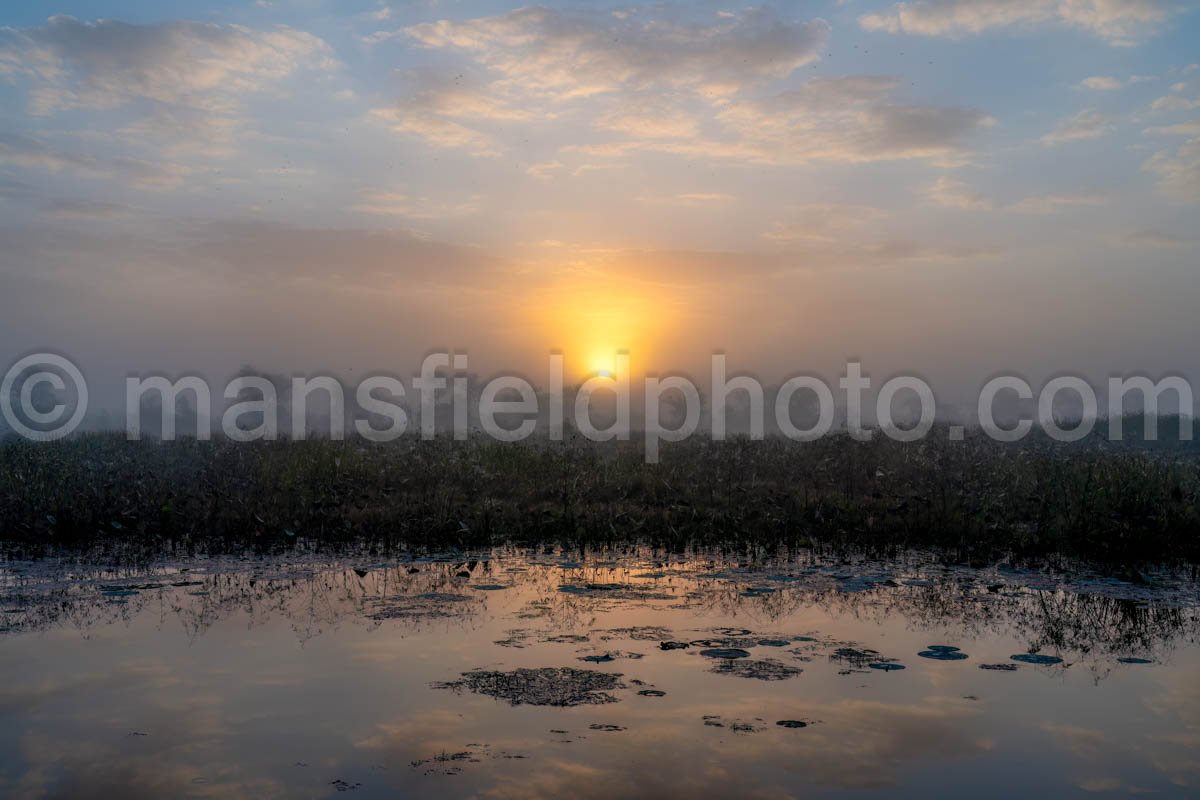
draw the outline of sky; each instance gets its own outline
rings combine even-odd
[[[837,377],[848,359],[860,359],[869,373],[924,375],[952,405],[999,371],[1028,375],[1200,374],[1197,333],[1200,165],[1200,15],[1197,3],[1160,0],[852,0],[749,6],[717,2],[519,6],[478,1],[169,3],[114,2],[5,4],[0,23],[0,362],[47,349],[68,355],[90,375],[229,373],[245,365],[272,371],[415,372],[429,350],[464,349],[475,373],[542,375],[549,351],[561,350],[574,376],[601,369],[614,351],[628,349],[635,370],[706,375],[709,354],[727,352],[731,369],[774,380],[805,372]]]

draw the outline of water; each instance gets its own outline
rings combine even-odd
[[[7,562],[0,577],[0,794],[13,797],[457,797],[526,798],[883,796],[975,797],[1128,795],[1195,796],[1200,789],[1200,594],[1194,584],[1162,574],[1136,585],[1084,574],[1066,578],[1029,571],[948,569],[919,554],[885,563],[800,557],[752,561],[707,554],[673,557],[631,548],[615,552],[505,551],[424,559],[294,554],[285,558],[200,558],[106,572],[73,561]]]

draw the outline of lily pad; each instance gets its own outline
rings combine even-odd
[[[919,652],[918,656],[924,658],[941,661],[958,661],[967,659],[968,655],[955,649],[951,650],[927,650]]]
[[[751,654],[747,651],[739,648],[711,648],[700,651],[700,655],[710,658],[723,659],[733,659],[748,658]]]
[[[807,722],[799,720],[781,720],[776,722],[776,725],[784,728],[795,729],[805,728],[809,725]]]
[[[1010,656],[1013,661],[1035,665],[1042,666],[1056,665],[1062,663],[1062,658],[1055,656],[1050,656],[1046,655],[1025,653]]]
[[[873,662],[866,665],[870,668],[882,671],[897,671],[906,669],[905,665],[891,662]]]
[[[1116,659],[1119,663],[1128,664],[1137,664],[1142,665],[1155,663],[1151,660],[1137,657],[1125,657]]]
[[[707,648],[736,648],[745,649],[752,648],[758,645],[758,641],[755,639],[738,637],[730,637],[728,638],[719,638],[701,639],[690,642],[692,646]]]

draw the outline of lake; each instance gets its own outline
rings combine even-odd
[[[110,558],[93,553],[0,562],[0,793],[12,797],[461,797],[516,798],[907,796],[1196,796],[1200,789],[1200,591],[1187,575],[1151,572],[1124,581],[1085,571],[953,566],[920,552],[877,561],[864,556],[700,551],[673,554],[641,547],[579,551],[553,547],[436,554],[308,553],[302,544],[285,555]]]

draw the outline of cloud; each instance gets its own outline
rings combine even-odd
[[[88,156],[55,150],[39,140],[18,134],[0,133],[0,162],[27,168],[43,169],[53,172],[67,171],[86,177],[107,177],[112,171],[98,160]]]
[[[1125,79],[1121,79],[1109,76],[1090,76],[1079,83],[1082,88],[1100,91],[1114,91],[1138,83],[1153,80],[1153,76],[1137,75]]]
[[[200,242],[188,253],[200,260],[197,267],[211,274],[215,263],[224,263],[231,271],[231,276],[251,280],[305,282],[318,279],[323,285],[377,287],[380,280],[400,280],[409,285],[428,284],[454,285],[464,280],[482,280],[490,276],[497,279],[507,267],[502,259],[487,256],[472,249],[430,241],[406,231],[341,229],[312,229],[264,223],[214,223],[196,235]]]
[[[884,210],[868,206],[824,203],[816,203],[797,206],[790,211],[791,221],[776,223],[763,237],[779,242],[832,243],[869,224],[875,224],[887,218],[888,214]]]
[[[456,218],[470,215],[478,212],[480,197],[476,195],[463,202],[451,203],[432,200],[426,197],[414,197],[400,193],[378,190],[365,190],[360,194],[361,202],[352,208],[358,212],[374,215],[407,217],[412,219],[427,220]]]
[[[931,200],[941,206],[963,210],[992,210],[992,202],[981,195],[970,190],[962,181],[946,176],[942,176],[927,190],[927,194]]]
[[[991,117],[974,109],[890,104],[882,101],[873,104],[816,106],[808,104],[800,93],[789,93],[762,100],[748,100],[729,104],[717,114],[717,120],[724,125],[726,136],[714,138],[655,138],[631,139],[603,144],[567,146],[564,150],[600,157],[620,157],[637,151],[666,153],[701,159],[727,159],[756,164],[799,164],[819,162],[862,163],[891,160],[924,159],[952,166],[964,162],[969,135],[995,123]]]
[[[698,117],[685,111],[676,104],[665,103],[659,97],[636,97],[623,102],[617,108],[597,118],[597,125],[602,128],[626,134],[638,138],[690,138],[697,135],[699,128]]]
[[[499,146],[491,137],[475,129],[454,121],[423,111],[397,108],[372,109],[371,116],[388,124],[391,130],[397,133],[416,136],[431,145],[442,148],[461,148],[480,156],[494,156],[500,153]]]
[[[416,289],[430,287],[449,288],[462,293],[476,281],[483,288],[500,285],[516,271],[512,262],[476,248],[439,242],[397,228],[304,228],[264,222],[225,221],[155,226],[150,232],[137,227],[118,230],[115,226],[94,231],[63,225],[0,227],[0,274],[54,276],[74,285],[85,279],[103,289],[156,284],[164,288],[174,284],[256,301],[287,290],[313,291],[318,302],[331,291],[370,294],[401,287]]]
[[[877,230],[878,222],[889,217],[883,210],[866,207],[815,204],[792,209],[790,218],[762,234],[778,245],[768,249],[711,250],[649,249],[579,249],[559,241],[545,243],[558,248],[551,259],[561,266],[570,256],[581,256],[582,295],[585,299],[599,282],[610,280],[638,285],[703,290],[718,306],[730,302],[735,294],[759,306],[775,299],[776,281],[802,276],[836,275],[925,263],[960,263],[993,259],[1004,252],[995,245],[948,241],[924,241],[892,236]],[[729,281],[731,274],[755,280]],[[751,308],[745,309],[753,319],[759,312]]]
[[[927,242],[892,235],[882,227],[891,215],[887,210],[867,206],[814,203],[793,208],[788,220],[775,225],[762,236],[779,244],[789,260],[784,262],[787,269],[813,272],[826,269],[857,269],[893,266],[912,262],[951,263],[995,258],[1003,251],[994,245],[951,241]]]
[[[1200,120],[1192,120],[1186,122],[1170,125],[1147,128],[1143,133],[1160,135],[1181,136],[1195,137],[1200,135]]]
[[[540,752],[528,771],[500,776],[478,795],[486,800],[549,800],[566,796],[586,800],[619,797],[641,800],[703,796],[744,798],[748,800],[781,800],[798,794],[788,789],[800,781],[810,787],[808,794],[829,793],[830,789],[862,794],[869,790],[897,793],[912,765],[932,761],[952,765],[965,764],[989,751],[989,741],[973,733],[972,718],[979,714],[962,700],[956,704],[934,698],[909,706],[860,699],[803,707],[803,713],[824,721],[807,728],[803,742],[764,734],[702,737],[698,746],[687,730],[688,721],[699,720],[707,709],[700,703],[687,706],[667,720],[662,715],[624,733],[629,752],[655,752],[657,759],[632,759],[625,769],[614,771],[602,765],[585,765],[551,750],[543,758]],[[725,720],[752,719],[758,711],[751,701],[724,708]],[[781,692],[774,712],[780,717],[800,714],[800,704]],[[695,767],[670,773],[659,768],[659,763],[683,763],[691,760]],[[760,777],[782,763],[787,780],[767,780]],[[421,741],[407,732],[406,741]]]
[[[723,13],[711,22],[676,21],[669,7],[653,6],[646,10],[625,9],[608,14],[533,7],[491,17],[422,24],[375,36],[376,42],[397,38],[416,41],[420,46],[465,55],[473,62],[465,71],[411,74],[417,85],[398,106],[373,112],[397,132],[421,137],[431,144],[491,157],[506,152],[522,126],[538,122],[537,136],[544,141],[556,128],[574,140],[558,153],[579,153],[594,162],[641,152],[767,164],[797,164],[818,161],[862,162],[917,158],[960,162],[971,134],[995,121],[976,109],[912,104],[897,99],[901,81],[893,77],[862,75],[812,79],[792,91],[772,92],[771,84],[817,58],[829,32],[824,21],[793,22],[762,8]]]
[[[883,76],[847,76],[812,79],[801,88],[764,99],[731,102],[717,114],[718,119],[741,136],[733,154],[769,163],[801,163],[811,161],[865,162],[917,158],[950,161],[963,155],[968,136],[995,123],[990,116],[976,109],[903,104],[892,99],[899,81]]]
[[[114,203],[79,199],[64,198],[50,201],[42,207],[43,211],[59,218],[85,220],[110,220],[127,216],[134,210],[128,206]]]
[[[1156,111],[1188,111],[1200,108],[1200,98],[1191,98],[1178,95],[1169,95],[1157,99],[1152,105],[1152,109]]]
[[[1156,133],[1160,136],[1177,136],[1196,137],[1200,136],[1200,120],[1190,120],[1186,122],[1178,122],[1174,125],[1166,125],[1158,127],[1146,128],[1145,133]]]
[[[1107,752],[1108,748],[1104,731],[1076,726],[1050,723],[1043,723],[1041,727],[1058,743],[1079,759],[1097,760]]]
[[[542,180],[548,180],[552,178],[555,172],[564,168],[565,165],[559,160],[550,161],[534,164],[526,169],[526,173],[532,177]]]
[[[1115,236],[1112,240],[1119,244],[1136,247],[1165,248],[1172,248],[1191,244],[1194,240],[1164,231],[1155,229],[1137,229]]]
[[[535,112],[515,106],[512,101],[512,93],[493,83],[488,83],[477,76],[461,73],[454,75],[444,74],[426,69],[409,71],[405,76],[412,88],[405,105],[420,107],[448,118],[482,120],[506,122],[523,121],[548,116],[545,112]]]
[[[686,89],[712,95],[722,95],[787,75],[816,59],[830,29],[822,19],[804,23],[782,20],[770,9],[749,9],[726,14],[709,24],[676,21],[632,8],[611,14],[528,6],[502,15],[459,21],[445,20],[413,26],[373,37],[374,41],[396,36],[408,37],[426,48],[460,50],[522,90],[561,100],[623,90]]]
[[[233,93],[260,91],[305,67],[330,68],[336,63],[328,46],[316,36],[283,26],[260,33],[238,25],[220,25],[181,21],[139,26],[110,20],[87,23],[62,14],[50,18],[43,27],[0,30],[0,60],[32,80],[35,88],[32,112],[40,114],[73,107],[115,108],[143,98],[170,104],[222,107]]]
[[[1197,85],[1195,81],[1181,81],[1172,85],[1170,93],[1155,100],[1152,104],[1152,110],[1161,112],[1180,111],[1188,111],[1200,108],[1200,92],[1196,91]]]
[[[953,243],[933,244],[905,239],[892,239],[856,248],[849,248],[846,255],[851,256],[864,265],[886,265],[911,261],[938,262],[960,262],[995,258],[1002,254],[1002,249],[997,246]]]
[[[328,45],[316,36],[284,26],[258,32],[239,25],[220,25],[186,21],[139,25],[109,20],[87,22],[59,14],[37,28],[0,28],[0,76],[23,80],[28,85],[28,109],[33,116],[44,116],[70,109],[110,110],[126,108],[139,116],[132,131],[157,134],[166,139],[183,135],[196,141],[227,134],[244,96],[273,88],[302,70],[331,71],[337,64]]]
[[[501,141],[516,123],[546,123],[564,114],[586,118],[591,130],[611,131],[642,139],[695,138],[704,113],[711,114],[710,103],[789,74],[816,59],[828,35],[828,25],[819,19],[804,23],[784,20],[765,8],[724,14],[709,23],[681,22],[662,7],[622,10],[611,13],[529,7],[496,16],[421,24],[367,37],[372,44],[397,39],[467,57],[472,64],[458,73],[410,71],[408,93],[396,106],[372,112],[399,133],[418,136],[434,146],[467,150],[475,155],[496,156],[509,149]],[[701,104],[700,110],[687,108],[689,102]],[[592,100],[581,107],[577,100]]]
[[[624,169],[625,165],[618,163],[582,163],[571,172],[572,177],[579,177],[587,174],[591,172],[595,172]]]
[[[477,155],[497,156],[503,150],[493,137],[479,129],[482,124],[523,122],[551,116],[518,107],[512,102],[503,86],[485,84],[477,77],[464,74],[448,75],[426,70],[411,70],[405,76],[408,86],[407,95],[395,106],[373,109],[370,115],[387,123],[394,132],[416,136],[437,147],[466,149]]]
[[[1174,152],[1165,150],[1157,153],[1144,164],[1144,169],[1159,176],[1158,188],[1160,192],[1166,196],[1183,202],[1194,203],[1200,202],[1200,138],[1194,138],[1187,141]]]
[[[190,169],[179,165],[164,163],[154,163],[128,158],[101,159],[88,155],[55,149],[39,140],[18,134],[0,133],[0,162],[27,168],[44,170],[56,173],[65,172],[86,178],[115,178],[132,187],[150,190],[162,190],[176,187],[191,173]]]
[[[709,208],[725,206],[735,201],[736,197],[727,193],[713,192],[685,192],[672,195],[657,195],[645,194],[636,198],[638,202],[651,205],[659,205],[692,208]]]
[[[1065,208],[1078,207],[1093,207],[1106,204],[1110,199],[1105,195],[1096,193],[1081,193],[1077,194],[1048,194],[1028,197],[1010,206],[1006,210],[1014,213],[1036,215],[1047,215],[1055,213]]]
[[[1093,76],[1082,81],[1080,85],[1085,88],[1096,90],[1108,91],[1120,89],[1125,85],[1123,81],[1112,77],[1102,76]]]
[[[1096,139],[1104,135],[1110,129],[1110,122],[1107,116],[1095,109],[1086,109],[1060,122],[1054,130],[1042,137],[1042,143],[1049,146],[1069,142]]]
[[[33,191],[33,187],[29,184],[6,176],[0,176],[0,200],[17,200],[22,199],[31,195]]]
[[[894,4],[886,12],[862,15],[858,20],[865,30],[953,38],[979,34],[992,30],[1019,28],[1032,31],[1047,24],[1065,25],[1086,31],[1114,45],[1133,45],[1156,33],[1174,10],[1165,0],[916,0]]]

